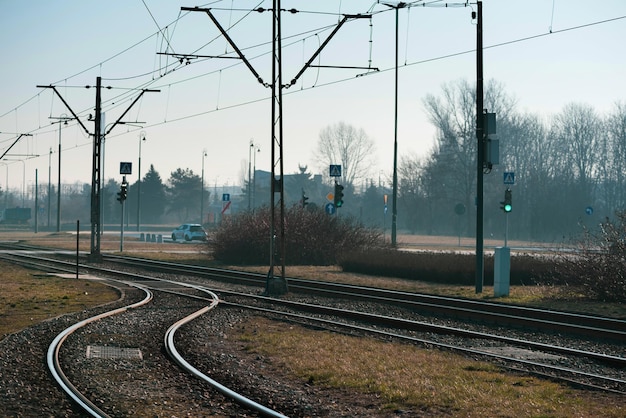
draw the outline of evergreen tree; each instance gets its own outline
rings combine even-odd
[[[168,183],[167,191],[169,198],[169,206],[168,213],[175,214],[180,222],[190,222],[193,220],[199,220],[202,182],[201,177],[194,174],[192,170],[179,168],[174,172],[172,172]]]
[[[163,183],[159,173],[155,170],[153,165],[151,163],[150,168],[143,178],[141,186],[141,222],[150,224],[159,223],[167,205],[167,196],[166,187]]]

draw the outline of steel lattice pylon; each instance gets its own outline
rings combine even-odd
[[[273,7],[273,43],[272,52],[273,56],[272,67],[272,106],[271,110],[272,124],[272,145],[271,149],[272,167],[272,175],[270,206],[271,215],[270,226],[270,266],[267,277],[266,288],[266,294],[282,294],[288,291],[285,275],[285,240],[283,162],[283,134],[282,91],[283,87],[282,80],[282,53],[281,30],[281,9],[280,0],[274,0]],[[275,200],[278,193],[278,206]]]

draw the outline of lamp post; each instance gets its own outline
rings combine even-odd
[[[50,228],[51,212],[51,165],[52,149],[50,146],[49,155],[49,164],[48,193],[47,204],[48,202],[47,215],[47,226],[48,230]]]
[[[64,114],[59,117],[50,117],[50,119],[56,119],[56,122],[51,122],[52,124],[57,123],[59,124],[59,132],[58,155],[58,179],[57,202],[57,220],[56,231],[60,233],[60,226],[61,204],[61,155],[61,141],[62,125],[67,125],[69,120],[75,119]]]
[[[252,181],[253,185],[252,190],[252,206],[254,209],[256,202],[255,203],[256,191],[256,155],[259,151],[260,153],[260,149],[257,145],[254,154],[253,161],[253,176]]]
[[[251,210],[251,204],[252,196],[251,189],[252,189],[251,185],[251,181],[252,173],[251,175],[252,165],[252,151],[254,147],[254,144],[252,139],[251,138],[249,146],[248,173],[248,183],[247,187],[248,201],[248,210]]]
[[[8,204],[8,185],[9,169],[8,171],[9,165],[5,163],[2,163],[6,168],[5,186],[4,195],[4,207],[6,208]]]
[[[22,189],[21,193],[22,197],[22,203],[21,207],[23,208],[25,204],[25,161],[21,159],[6,159],[5,157],[5,161],[8,161],[21,162],[23,166],[23,174],[22,185],[21,189]],[[7,167],[7,180],[8,178],[8,165]],[[7,191],[8,189],[8,179],[7,181]]]
[[[23,171],[22,188],[21,194],[22,196],[22,203],[21,207],[23,208],[25,204],[25,161],[23,160],[15,160],[13,161],[18,161],[22,163],[23,167]]]
[[[138,171],[137,206],[137,231],[141,230],[140,229],[140,217],[141,195],[141,146],[142,142],[146,140],[146,135],[144,131],[141,131],[139,137],[139,142]]]
[[[395,33],[395,92],[394,135],[394,144],[393,167],[393,179],[392,202],[392,220],[391,243],[395,248],[397,241],[397,190],[398,186],[397,173],[397,159],[398,145],[397,141],[398,133],[398,25],[398,21],[399,9],[407,7],[407,3],[402,2],[396,3],[382,3],[386,6],[395,9],[395,24],[396,28]]]
[[[207,156],[207,152],[205,148],[202,152],[202,166],[201,187],[201,195],[200,216],[200,222],[201,226],[203,224],[204,216],[204,185],[205,163],[205,157]]]

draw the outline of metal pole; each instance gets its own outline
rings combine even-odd
[[[48,205],[47,212],[47,227],[49,231],[51,219],[51,164],[52,148],[50,148],[49,155],[49,161],[48,192],[48,196],[47,201]]]
[[[80,278],[79,277],[79,246],[80,226],[80,220],[77,220],[76,239],[76,279]]]
[[[105,172],[104,168],[105,158],[105,152],[106,136],[103,135],[101,139],[102,148],[101,165],[101,190],[104,190],[104,186]],[[99,216],[101,226],[100,231],[100,236],[102,236],[104,228],[105,222],[104,223],[105,215],[104,199],[100,199],[100,218]],[[105,114],[103,112],[102,114],[104,119]]]
[[[24,160],[19,160],[23,165],[23,170],[22,189],[22,208],[26,207],[25,206],[25,188],[26,190],[25,181],[25,164]]]
[[[251,179],[252,175],[251,173],[252,155],[252,151],[254,147],[254,145],[253,140],[250,140],[249,152],[248,183],[247,191],[248,197],[248,210],[251,210]]]
[[[38,233],[38,182],[38,169],[36,169],[35,172],[35,233]]]
[[[139,147],[138,170],[138,187],[137,198],[138,196],[137,203],[137,231],[141,230],[140,229],[140,217],[141,195],[141,146],[142,142],[146,140],[145,132],[141,131],[139,138]]]
[[[121,195],[121,217],[120,238],[120,252],[123,252],[124,234],[124,218],[125,200]],[[126,176],[123,176],[123,179],[122,184],[126,184]]]
[[[394,150],[393,173],[393,185],[392,208],[392,220],[391,243],[394,248],[397,244],[397,186],[398,188],[397,179],[397,155],[398,145],[397,141],[398,133],[398,33],[399,35],[398,26],[398,21],[399,9],[403,3],[399,3],[395,8],[396,27],[395,36],[395,93],[394,128]]]
[[[96,95],[94,140],[92,158],[92,178],[91,201],[91,236],[90,259],[97,262],[101,260],[100,246],[101,240],[101,229],[100,208],[101,198],[100,194],[101,190],[101,182],[100,178],[101,172],[101,142],[102,138],[101,123],[101,77],[97,77],[96,82]]]
[[[507,247],[508,245],[508,213],[505,213],[505,234],[504,247]]]
[[[256,148],[253,154],[253,176],[252,181],[253,185],[252,190],[252,207],[255,208],[256,206],[256,152],[260,152],[260,148],[256,147],[254,148]]]
[[[483,220],[483,170],[484,148],[484,128],[483,105],[483,58],[482,25],[482,1],[477,1],[477,58],[476,62],[477,74],[476,99],[476,126],[477,148],[477,205],[476,228],[476,266],[475,289],[476,294],[482,293],[484,278],[484,264],[483,255],[484,251]]]
[[[203,224],[204,216],[204,193],[205,187],[204,189],[205,163],[205,158],[207,154],[206,150],[203,150],[202,159],[202,164],[201,195],[200,216],[200,224]]]
[[[59,133],[58,156],[58,179],[57,202],[57,210],[56,231],[60,233],[60,225],[61,203],[61,131],[63,122],[60,119],[59,124]]]

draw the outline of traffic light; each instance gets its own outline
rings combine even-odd
[[[505,189],[504,201],[500,202],[501,204],[501,209],[506,213],[508,213],[512,211],[512,192],[510,188]]]
[[[121,186],[120,191],[118,194],[118,200],[121,202],[127,199],[127,183],[122,183]]]
[[[120,192],[117,192],[117,199],[121,204],[123,200],[122,197],[121,190]]]
[[[341,207],[343,204],[343,196],[344,196],[343,192],[344,186],[341,185],[336,182],[335,181],[334,194],[334,204],[336,208]]]
[[[307,202],[309,198],[306,195],[304,189],[302,189],[302,196],[301,200],[302,208],[305,208],[308,203],[309,202]]]

